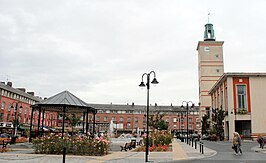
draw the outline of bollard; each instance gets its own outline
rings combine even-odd
[[[189,142],[188,140],[189,143],[189,147],[191,144],[191,140],[189,138]]]
[[[197,140],[195,140],[195,149],[197,149]]]
[[[203,155],[204,153],[204,146],[202,141],[202,150],[201,151]]]
[[[201,146],[202,146],[201,142],[199,142],[200,154],[201,152]]]
[[[66,150],[66,147],[64,147],[63,150],[63,163],[65,163]]]
[[[192,146],[193,148],[194,141],[193,137],[192,140]]]

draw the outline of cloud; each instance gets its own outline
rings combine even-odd
[[[69,90],[88,103],[129,103],[133,102],[142,104],[146,104],[146,92],[139,89],[138,85],[141,79],[141,74],[155,70],[160,84],[151,90],[151,103],[178,105],[184,100],[198,101],[197,57],[196,45],[198,41],[203,40],[204,25],[207,21],[207,13],[211,13],[210,22],[214,24],[215,33],[217,40],[225,41],[224,48],[225,71],[265,71],[264,51],[265,19],[264,1],[260,0],[253,3],[246,1],[228,1],[214,2],[209,0],[199,1],[191,0],[187,1],[135,0],[92,0],[88,1],[82,0],[72,1],[68,0],[54,1],[50,0],[40,1],[27,0],[23,1],[0,1],[0,55],[1,67],[0,80],[4,81],[9,80],[13,81],[15,87],[25,87],[30,90],[34,90],[39,96],[48,97],[65,90]]]

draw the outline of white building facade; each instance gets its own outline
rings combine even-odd
[[[256,137],[259,135],[266,135],[266,99],[265,101],[266,93],[266,73],[224,73],[223,75],[216,83],[212,88],[209,93],[211,97],[211,105],[212,110],[218,109],[222,109],[226,112],[226,116],[224,120],[224,127],[225,139],[232,139],[233,135],[233,132],[237,131],[244,137],[249,138]]]

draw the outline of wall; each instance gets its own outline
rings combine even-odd
[[[251,113],[252,124],[251,122],[252,133],[256,135],[262,133],[266,134],[266,99],[265,101],[266,93],[266,77],[254,77],[250,78],[251,100]]]

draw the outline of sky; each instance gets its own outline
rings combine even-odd
[[[0,81],[4,82],[11,81],[14,88],[24,88],[28,91],[34,91],[36,95],[43,98],[52,96],[65,90],[69,91],[87,103],[110,104],[126,104],[145,105],[147,101],[147,88],[141,89],[139,85],[143,74],[154,71],[159,82],[156,86],[151,85],[149,98],[151,104],[180,106],[183,101],[191,101],[198,105],[198,78],[197,47],[198,41],[203,41],[204,31],[204,26],[208,21],[208,13],[210,13],[209,20],[214,26],[214,30],[217,41],[224,41],[223,50],[225,72],[266,72],[265,41],[266,31],[266,1],[262,0],[251,1],[247,0],[226,0],[220,1],[206,0],[72,0],[0,0]],[[144,76],[144,83],[148,78]]]

